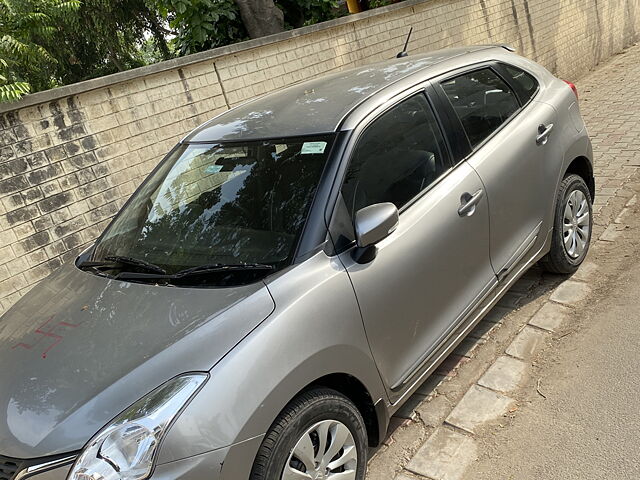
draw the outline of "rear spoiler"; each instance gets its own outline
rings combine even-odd
[[[516,51],[515,48],[510,45],[506,44],[488,44],[482,46],[493,47],[499,47],[504,49],[510,52],[514,52]]]

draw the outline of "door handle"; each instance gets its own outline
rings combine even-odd
[[[541,145],[545,144],[555,124],[551,123],[549,125],[545,126],[544,124],[540,124],[538,128],[538,134],[536,137],[536,143],[537,145]]]
[[[483,189],[480,189],[472,195],[466,192],[461,196],[461,205],[458,210],[458,215],[462,217],[467,216],[472,216],[475,212],[475,208],[481,199],[484,193]]]

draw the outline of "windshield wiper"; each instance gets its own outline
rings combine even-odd
[[[243,272],[252,271],[268,271],[276,269],[273,265],[254,263],[243,263],[241,264],[218,264],[202,265],[181,270],[172,275],[164,274],[146,273],[126,272],[122,272],[117,275],[115,279],[124,280],[163,280],[170,281],[183,279],[192,276],[243,271]]]
[[[134,266],[148,271],[149,272],[155,273],[163,275],[166,274],[166,270],[156,265],[141,259],[125,256],[107,256],[104,260],[115,262],[119,264],[126,265]]]
[[[107,270],[111,268],[115,268],[118,266],[112,262],[96,261],[85,261],[76,265],[80,270],[91,270],[96,274],[102,276],[108,276],[103,270],[103,269]]]
[[[243,263],[239,264],[218,264],[202,265],[185,269],[180,271],[173,275],[174,277],[179,278],[200,274],[235,271],[248,271],[253,270],[257,271],[262,270],[272,270],[276,268],[272,265],[257,263]]]
[[[78,268],[85,269],[90,269],[102,273],[102,268],[107,269],[117,268],[124,265],[133,266],[151,273],[156,274],[165,275],[166,271],[162,268],[149,262],[131,257],[121,256],[107,256],[103,261],[85,261],[78,265]]]

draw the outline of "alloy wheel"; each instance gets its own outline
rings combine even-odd
[[[303,434],[291,452],[280,480],[355,480],[357,475],[358,455],[353,435],[343,423],[335,420],[325,420],[314,425]]]
[[[578,259],[585,251],[589,239],[590,221],[590,213],[588,201],[584,193],[579,190],[573,190],[568,197],[565,205],[563,217],[563,241],[565,250],[571,259]]]

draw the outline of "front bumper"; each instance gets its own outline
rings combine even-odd
[[[150,480],[222,480],[222,467],[228,452],[228,447],[185,459],[163,464],[156,467]]]
[[[221,474],[222,466],[230,448],[224,448],[185,459],[172,462],[156,466],[151,478],[152,480],[221,480]],[[18,472],[14,480],[66,480],[68,474],[73,463],[69,463],[64,466],[48,470],[41,473],[31,474]]]
[[[249,480],[254,459],[265,435],[261,435],[229,446],[183,459],[168,462],[156,466],[149,480]],[[47,466],[35,472],[30,472],[26,470],[22,470],[11,476],[9,480],[66,480],[76,455],[72,457],[66,456],[67,462],[60,466]],[[0,473],[0,479],[4,477]],[[48,464],[39,464],[43,466]]]

